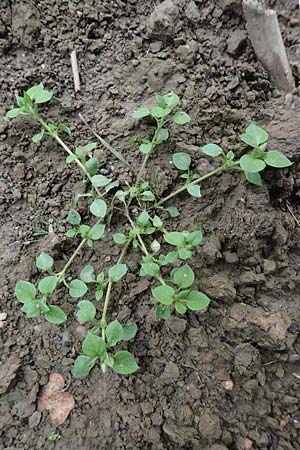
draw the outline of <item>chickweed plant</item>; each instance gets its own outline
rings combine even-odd
[[[141,251],[139,276],[152,278],[155,282],[151,292],[157,302],[156,313],[159,318],[168,319],[173,311],[181,315],[185,314],[187,310],[200,311],[208,307],[210,299],[195,287],[195,274],[188,262],[192,258],[195,248],[201,244],[203,236],[202,229],[177,231],[167,230],[160,214],[166,212],[175,219],[180,213],[169,201],[186,190],[193,197],[201,197],[201,185],[204,180],[228,170],[242,171],[249,182],[260,186],[262,182],[260,174],[267,165],[279,168],[288,167],[293,163],[277,150],[267,151],[268,133],[252,123],[240,137],[251,150],[238,159],[232,150],[226,152],[217,144],[206,144],[200,150],[206,155],[213,158],[218,157],[221,163],[217,168],[202,176],[191,171],[192,160],[188,153],[178,152],[173,155],[173,163],[184,183],[164,198],[158,198],[148,181],[143,179],[150,158],[157,147],[169,139],[169,124],[183,126],[190,122],[190,116],[185,112],[178,110],[180,100],[177,94],[155,95],[156,105],[151,109],[143,107],[133,112],[132,117],[139,120],[149,116],[155,125],[152,138],[146,139],[139,145],[143,160],[133,184],[126,183],[120,188],[119,182],[98,173],[100,165],[96,157],[91,155],[97,143],[90,143],[73,149],[63,140],[62,135],[71,136],[71,129],[63,123],[49,123],[42,118],[39,111],[40,105],[51,101],[52,95],[41,83],[27,90],[24,95],[16,97],[18,107],[8,111],[4,119],[9,120],[21,116],[31,116],[40,124],[41,130],[31,138],[35,144],[48,135],[61,146],[67,154],[66,164],[75,163],[81,169],[86,187],[86,194],[75,194],[75,201],[67,216],[70,227],[65,236],[79,241],[77,248],[60,271],[55,271],[55,263],[51,255],[43,252],[36,259],[36,265],[42,275],[37,285],[23,279],[16,282],[15,296],[22,305],[21,309],[29,319],[42,315],[49,322],[59,325],[68,319],[62,308],[51,303],[54,290],[66,288],[70,297],[79,299],[76,315],[80,322],[88,324],[89,330],[82,344],[82,354],[76,358],[73,370],[74,377],[84,377],[98,363],[104,373],[109,368],[120,374],[131,374],[139,368],[132,354],[126,350],[115,350],[118,344],[133,339],[137,332],[137,325],[133,322],[122,324],[118,320],[108,321],[108,312],[113,286],[126,276],[128,269],[125,258],[131,247]],[[117,209],[127,218],[127,224],[112,236],[113,242],[121,248],[119,257],[115,264],[100,272],[90,264],[83,267],[78,277],[69,281],[69,267],[85,246],[93,247],[95,241],[102,239],[113,214]],[[82,197],[89,201],[89,211],[92,224],[83,223],[81,216],[76,208]],[[95,301],[84,299],[89,290]],[[124,158],[113,150],[116,155],[124,162]]]

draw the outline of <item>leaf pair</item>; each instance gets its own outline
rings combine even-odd
[[[41,280],[38,285],[40,292],[45,295],[40,299],[36,298],[36,294],[37,294],[35,286],[31,283],[27,281],[19,280],[16,285],[15,292],[16,297],[24,306],[20,309],[26,314],[28,318],[32,318],[44,314],[47,321],[55,324],[59,324],[65,321],[67,317],[63,310],[54,305],[47,305],[46,302],[47,296],[55,289],[57,282],[57,277],[50,276]]]

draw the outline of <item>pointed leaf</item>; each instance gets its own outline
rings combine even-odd
[[[62,309],[58,307],[53,305],[49,305],[49,311],[46,312],[45,315],[46,320],[51,323],[56,324],[60,324],[66,321],[67,319],[67,317],[65,313]]]
[[[122,325],[117,321],[119,320],[116,320],[110,323],[109,323],[107,327],[105,332],[107,340],[107,344],[110,348],[114,346],[123,339],[123,329]]]
[[[76,378],[85,377],[90,371],[94,366],[98,358],[97,357],[93,358],[83,355],[81,355],[76,358],[72,372],[73,376]]]
[[[85,295],[88,290],[88,289],[85,283],[78,279],[73,279],[69,285],[69,295],[74,298],[78,298],[84,295]]]
[[[139,368],[139,367],[136,363],[134,358],[132,354],[127,351],[120,351],[116,353],[115,352],[113,359],[113,367],[112,365],[113,370],[120,374],[126,375],[129,374],[136,372]]]
[[[277,168],[282,168],[291,166],[293,164],[285,155],[280,152],[276,150],[271,150],[273,151],[268,151],[264,159],[265,162],[270,166]]]

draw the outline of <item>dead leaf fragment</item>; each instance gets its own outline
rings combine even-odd
[[[51,373],[50,375],[48,384],[44,386],[42,390],[41,395],[39,399],[37,407],[37,411],[41,412],[45,409],[49,410],[50,414],[51,423],[54,425],[61,425],[66,419],[75,405],[74,397],[70,393],[62,391],[65,385],[64,379],[61,374],[57,373]]]

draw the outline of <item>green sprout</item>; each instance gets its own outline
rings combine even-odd
[[[18,107],[8,111],[4,119],[9,120],[26,115],[34,118],[42,129],[31,138],[35,144],[49,135],[67,153],[66,164],[76,163],[82,173],[86,190],[84,194],[76,193],[66,220],[71,227],[66,233],[66,237],[80,241],[60,272],[55,270],[55,262],[52,256],[43,251],[36,259],[36,267],[42,274],[36,285],[26,280],[18,280],[15,289],[16,298],[22,305],[21,309],[28,318],[44,317],[48,322],[59,325],[67,320],[65,312],[51,300],[56,290],[66,289],[70,297],[79,299],[76,315],[79,322],[88,324],[89,330],[82,343],[82,354],[76,358],[73,370],[74,377],[85,377],[96,364],[105,373],[109,368],[119,374],[128,375],[137,371],[139,367],[129,350],[115,348],[121,344],[126,347],[128,341],[135,338],[138,329],[134,321],[123,325],[117,319],[110,322],[107,318],[112,294],[115,284],[123,281],[130,269],[124,260],[131,248],[139,249],[140,253],[140,276],[150,278],[152,284],[151,295],[156,304],[156,315],[166,321],[173,312],[182,315],[189,311],[203,311],[210,305],[210,299],[199,289],[199,283],[191,266],[195,249],[202,243],[203,229],[178,231],[168,230],[160,213],[167,212],[172,220],[181,214],[174,205],[168,204],[171,199],[185,191],[198,200],[201,196],[201,185],[206,179],[226,171],[242,171],[248,181],[259,186],[263,183],[260,174],[267,166],[278,168],[288,167],[293,163],[277,150],[267,150],[268,133],[252,123],[241,136],[241,140],[252,149],[238,160],[232,150],[225,152],[218,144],[206,144],[199,150],[209,157],[218,158],[220,166],[202,176],[193,172],[192,158],[188,153],[178,152],[173,155],[173,165],[179,172],[183,184],[164,198],[159,198],[148,181],[144,180],[147,164],[155,149],[169,139],[169,124],[182,125],[189,123],[190,117],[186,112],[179,110],[180,100],[176,94],[155,95],[156,105],[150,109],[143,107],[135,111],[131,116],[138,120],[150,116],[156,125],[151,138],[143,139],[138,148],[144,157],[139,169],[133,168],[123,156],[93,131],[82,116],[80,117],[98,140],[137,177],[132,185],[127,182],[121,189],[119,181],[97,173],[101,165],[93,153],[97,143],[87,143],[72,150],[61,137],[62,132],[71,139],[71,129],[63,124],[48,123],[40,116],[39,106],[51,100],[52,95],[41,83],[27,90],[24,95],[16,97]],[[119,257],[113,265],[98,273],[91,264],[84,265],[77,278],[70,279],[69,269],[84,247],[91,247],[107,233],[105,224],[110,222],[116,209],[128,220],[124,227],[111,235],[112,241],[121,248]],[[76,206],[84,197],[89,203],[89,222],[84,224]],[[94,297],[94,301],[83,299],[90,292]],[[59,439],[54,434],[51,440]]]

